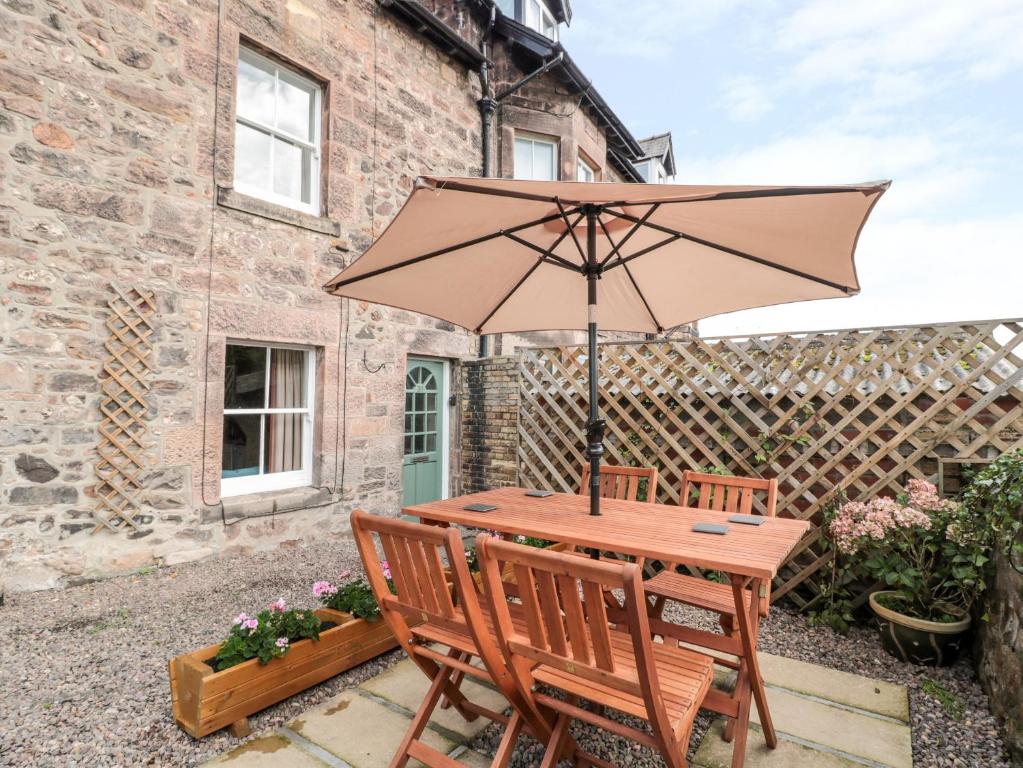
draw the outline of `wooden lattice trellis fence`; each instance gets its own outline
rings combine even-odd
[[[1023,319],[955,324],[668,342],[605,344],[600,346],[600,406],[609,423],[605,447],[611,462],[638,465],[656,464],[660,470],[659,500],[677,504],[682,472],[687,468],[722,467],[736,474],[779,478],[779,513],[820,522],[822,510],[842,492],[853,499],[900,492],[910,478],[935,479],[943,460],[988,460],[1023,443]],[[586,419],[586,350],[582,346],[524,350],[520,367],[518,471],[520,485],[570,491],[577,490],[585,443],[582,428]],[[800,606],[811,605],[819,591],[813,576],[831,560],[816,528],[790,560],[775,585],[775,599],[787,595]]]

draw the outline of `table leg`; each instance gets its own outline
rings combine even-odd
[[[738,673],[736,693],[741,695],[739,716],[736,722],[736,740],[733,749],[733,768],[741,767],[744,756],[746,732],[748,728],[751,692],[757,707],[766,743],[772,749],[777,746],[777,738],[769,710],[756,651],[760,618],[757,596],[761,585],[759,579],[752,579],[748,586],[753,595],[748,610],[744,603],[744,591],[747,587],[742,577],[732,576],[731,581],[736,608],[736,617],[742,650],[743,662]]]

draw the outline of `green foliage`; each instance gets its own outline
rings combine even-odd
[[[243,613],[236,618],[227,638],[222,644],[215,658],[218,672],[257,657],[263,665],[273,659],[285,655],[294,641],[306,638],[318,640],[321,621],[311,610],[280,610],[272,607],[251,618]]]
[[[989,542],[991,549],[1006,553],[1019,570],[1023,556],[1023,448],[1003,455],[977,473],[963,495],[963,503],[973,519],[972,534],[981,540]]]
[[[334,593],[324,592],[320,597],[321,604],[325,607],[351,614],[356,617],[372,621],[377,619],[380,615],[379,606],[368,582],[361,578],[337,587]],[[393,583],[389,579],[388,584],[394,593]]]
[[[827,582],[819,583],[821,591],[816,608],[809,612],[808,619],[810,626],[827,626],[841,634],[847,634],[854,621],[853,594],[849,584],[854,580],[849,568],[845,565],[832,541],[823,537],[822,542],[826,550],[831,550],[834,554],[829,565],[830,577]],[[840,491],[823,509],[824,526],[826,530],[846,499],[844,491]]]
[[[949,715],[957,721],[961,721],[965,712],[965,704],[960,697],[949,691],[938,682],[928,678],[923,678],[921,685],[921,690],[936,700]]]

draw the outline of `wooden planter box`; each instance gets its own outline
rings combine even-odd
[[[322,631],[318,641],[305,639],[295,642],[285,655],[264,665],[253,659],[219,672],[205,663],[216,655],[219,644],[173,658],[169,663],[173,715],[180,727],[197,739],[230,725],[235,735],[246,735],[248,731],[246,717],[396,647],[397,643],[386,622],[381,619],[371,622],[329,609],[319,609],[314,612],[323,621],[335,622],[337,626]]]

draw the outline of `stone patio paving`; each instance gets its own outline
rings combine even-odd
[[[759,656],[780,744],[776,750],[766,749],[758,725],[752,724],[745,765],[751,768],[912,768],[912,758],[908,695],[905,687],[764,653]],[[271,734],[257,737],[205,764],[238,768],[386,768],[409,721],[426,691],[428,680],[406,659],[383,673],[307,712]],[[489,766],[489,758],[469,749],[466,744],[490,723],[484,717],[467,724],[454,710],[438,710],[425,739],[430,745],[470,768]],[[728,768],[731,758],[731,745],[720,740],[722,721],[718,720],[707,731],[693,761],[698,768]],[[502,708],[503,697],[488,688],[467,680],[463,689],[469,698],[495,710]]]

